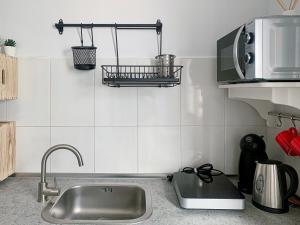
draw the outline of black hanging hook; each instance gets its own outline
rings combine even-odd
[[[294,128],[296,128],[296,125],[294,115],[291,115],[290,119]]]
[[[115,39],[116,51],[116,55],[117,69],[117,78],[119,75],[119,58],[118,43],[118,39],[117,30],[118,28],[116,22],[115,25]]]
[[[93,22],[91,25],[91,35],[92,47],[94,47],[94,43],[93,32]]]
[[[83,46],[83,39],[82,26],[82,22],[80,28],[81,26],[81,38],[80,36],[81,42],[81,46]]]

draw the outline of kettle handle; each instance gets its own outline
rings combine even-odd
[[[281,166],[284,172],[285,172],[289,175],[290,179],[290,186],[287,191],[284,198],[287,199],[296,193],[296,192],[298,188],[298,184],[299,180],[298,179],[298,175],[295,169],[289,165],[283,164]]]

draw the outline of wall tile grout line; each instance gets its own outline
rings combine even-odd
[[[180,167],[183,168],[183,157],[182,140],[182,85],[180,85],[179,92],[180,92],[179,95],[179,142],[180,158]]]
[[[45,127],[60,128],[72,127],[77,128],[92,128],[95,126],[67,126],[69,125],[63,126],[57,126],[41,125],[18,125],[15,127]]]
[[[96,105],[95,107],[96,103],[96,72],[94,69],[94,107],[93,105],[94,109],[94,124],[93,128],[94,134],[93,133],[94,138],[93,143],[94,141],[93,145],[94,161],[93,159],[94,163],[94,167],[93,169],[95,174],[96,172]]]
[[[225,91],[224,94],[224,125],[223,129],[224,135],[224,141],[223,139],[224,146],[223,150],[224,154],[224,167],[223,169],[225,174],[226,172],[226,156],[227,140],[226,142],[227,138],[227,118],[226,120],[227,116],[227,91]]]
[[[50,128],[48,127],[57,128],[95,128],[118,128],[136,128],[137,126],[56,126],[40,125],[17,125],[16,127],[39,127]],[[222,128],[225,126],[221,125],[181,125],[183,126],[177,125],[168,126],[162,125],[156,125],[154,126],[138,126],[139,127],[144,128],[142,127],[149,128],[156,128],[154,127],[161,128],[161,127],[168,128],[189,127],[191,128],[196,127],[194,128],[205,127],[209,127]],[[265,126],[261,125],[256,125],[252,124],[254,125],[228,125],[227,127],[237,128],[242,127],[252,127],[265,128]]]
[[[244,124],[240,125],[228,125],[225,127],[234,128],[247,127],[251,127],[254,128],[252,127],[260,128],[264,128],[267,126],[261,125],[257,125],[253,124],[247,125],[248,124]]]
[[[137,146],[136,146],[137,148],[137,173],[139,173],[140,172],[139,163],[140,150],[139,145],[139,129],[140,131],[139,126],[139,112],[138,108],[139,104],[139,89],[137,86],[136,91],[137,95],[136,98],[137,102],[136,107],[137,117],[136,124],[137,140],[137,144],[136,142]]]
[[[181,127],[216,127],[214,128],[220,127],[224,127],[224,124],[211,124],[213,125],[207,124],[202,124],[188,125],[182,125],[181,123]]]
[[[174,125],[165,125],[161,124],[163,125],[138,125],[138,127],[176,127],[180,126],[180,124]],[[137,127],[135,126],[114,126],[117,127]],[[111,127],[113,126],[109,126],[107,127]],[[100,127],[102,127],[101,125]]]
[[[50,83],[49,81],[50,90],[49,88],[50,96],[49,107],[50,111],[49,120],[50,124],[49,131],[50,132],[49,137],[50,138],[49,143],[50,147],[52,144],[52,126],[51,128],[52,124],[52,60],[50,57],[49,62],[49,69]],[[50,172],[52,172],[52,157],[50,157],[50,164],[49,162],[50,166],[49,166],[50,168]]]
[[[156,127],[161,128],[159,127],[176,128],[181,126],[180,125],[180,124],[178,125],[156,125],[138,126],[125,126],[121,125],[107,126],[81,126],[73,125],[75,126],[67,125],[56,126],[42,125],[18,125],[15,127],[43,127],[48,128],[46,127],[59,128],[64,128],[68,127],[73,128],[71,127],[78,128],[91,128],[95,127],[104,128],[117,128],[121,127],[128,128],[134,128],[139,127],[144,128],[142,127],[148,128],[146,127],[152,128]],[[180,127],[184,127],[224,127],[221,125],[184,125]],[[245,126],[252,127],[263,127],[265,126],[259,125],[247,125]],[[237,125],[232,125],[234,126],[228,126],[231,127],[241,127]]]

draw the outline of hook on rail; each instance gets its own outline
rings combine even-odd
[[[277,117],[278,120],[276,124],[275,123],[276,127],[280,128],[278,127],[282,127],[283,124],[282,121],[281,113],[279,113]]]
[[[271,116],[277,117],[277,119],[278,119],[276,124],[274,125],[277,127],[282,127],[283,123],[282,122],[282,118],[289,119],[291,122],[294,128],[295,127],[296,129],[296,122],[294,121],[300,121],[300,117],[298,116],[296,116],[292,114],[281,113],[275,112],[269,112],[268,115]]]
[[[290,119],[294,128],[296,128],[295,119],[294,120],[294,115],[291,115]]]

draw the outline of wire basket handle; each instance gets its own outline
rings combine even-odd
[[[115,24],[115,39],[116,51],[116,55],[117,69],[117,77],[119,77],[119,58],[118,43],[118,38],[117,31],[118,27],[117,29],[117,24]]]
[[[92,47],[94,47],[94,43],[93,28],[94,26],[92,22],[90,29],[91,29],[91,35],[90,36],[92,44]],[[80,31],[80,38],[82,48],[83,46],[83,32],[82,29],[83,31],[83,26],[81,22]]]
[[[92,47],[94,47],[94,43],[93,32],[93,26],[94,26],[92,22],[91,29],[91,35]]]
[[[80,32],[81,36],[80,37],[81,42],[81,46],[83,46],[83,35],[82,31],[83,27],[82,26],[82,22],[81,24],[81,28],[80,26],[81,30],[81,34]]]
[[[158,55],[161,55],[162,53],[162,31],[161,31],[157,33],[157,43],[158,51]]]

